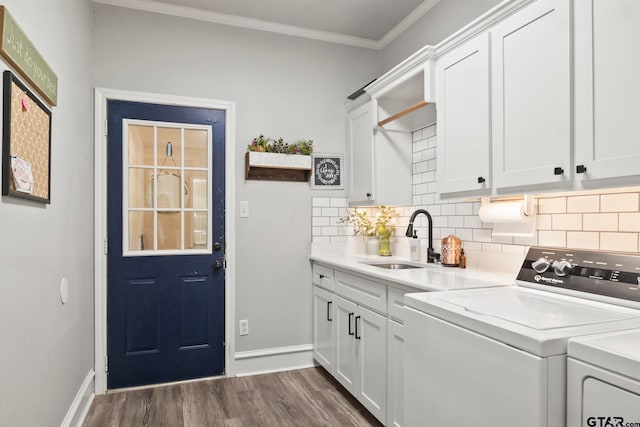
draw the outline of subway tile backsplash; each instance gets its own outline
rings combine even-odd
[[[436,148],[437,142],[436,125],[413,132],[413,206],[397,207],[400,216],[395,222],[394,240],[396,245],[406,245],[405,230],[412,212],[419,208],[426,208],[433,217],[434,245],[438,251],[440,238],[453,234],[462,239],[467,250],[510,254],[523,254],[530,245],[611,251],[640,252],[640,189],[620,190],[603,190],[599,192],[550,194],[536,196],[538,214],[535,234],[531,237],[503,237],[492,236],[492,224],[482,222],[478,215],[480,204],[479,198],[451,202],[440,199],[436,192]],[[314,242],[345,242],[354,230],[347,224],[339,223],[339,218],[346,215],[347,198],[313,197],[312,237]],[[425,239],[427,235],[426,217],[420,215],[414,224],[420,238]],[[377,208],[366,207],[367,214],[374,216]]]

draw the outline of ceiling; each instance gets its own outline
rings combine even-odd
[[[379,49],[385,46],[434,6],[440,0],[161,0],[92,0],[96,2],[219,23],[280,33],[369,48]]]

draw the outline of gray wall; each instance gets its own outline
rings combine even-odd
[[[0,361],[0,426],[58,426],[63,419],[83,381],[93,366],[93,152],[90,44],[91,4],[85,0],[6,0],[4,4],[59,77],[58,106],[53,108],[52,140],[51,206],[27,202],[4,196],[0,200],[0,224],[2,243],[0,247],[0,341],[2,347]],[[66,306],[60,303],[60,282],[64,277],[69,282],[69,298]],[[0,61],[0,68],[6,69],[6,65]]]
[[[381,68],[383,73],[390,69],[425,45],[435,45],[443,40],[501,2],[501,0],[440,0],[432,9],[403,33],[395,39],[381,51]]]
[[[95,4],[94,53],[95,86],[227,100],[237,102],[236,179],[238,201],[249,200],[251,217],[237,219],[237,281],[236,328],[238,319],[249,319],[250,335],[236,338],[236,351],[245,351],[311,343],[311,307],[310,266],[308,257],[311,228],[311,192],[308,184],[248,181],[244,180],[244,155],[248,142],[260,133],[287,140],[313,138],[316,152],[344,152],[346,141],[346,115],[343,107],[348,95],[378,74],[378,52],[374,51],[138,11]],[[314,195],[344,196],[344,191],[322,192],[313,191]]]

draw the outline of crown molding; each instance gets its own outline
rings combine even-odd
[[[103,4],[145,11],[220,24],[252,29],[311,39],[369,49],[379,49],[378,42],[374,40],[330,32],[315,30],[289,25],[232,15],[181,6],[172,5],[152,0],[93,0],[93,2]]]
[[[500,3],[444,40],[438,43],[435,47],[438,58],[445,54],[481,34],[524,7],[537,0],[505,0]]]
[[[380,39],[377,43],[377,48],[381,49],[385,47],[415,23],[431,9],[441,1],[439,0],[426,0],[415,9],[391,30]]]

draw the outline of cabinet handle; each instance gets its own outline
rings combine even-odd
[[[351,320],[354,315],[354,313],[349,313],[348,318],[348,334],[350,335],[354,335],[354,333],[352,331],[351,324]]]
[[[587,172],[587,167],[583,165],[577,165],[576,168],[576,173],[578,174],[582,174]]]
[[[564,172],[563,168],[559,167],[555,167],[554,170],[554,175],[563,175],[564,173]]]
[[[356,316],[355,319],[355,339],[361,339],[361,336],[358,335],[358,319],[362,318],[360,317],[362,316]]]
[[[329,301],[327,303],[327,321],[331,322],[333,320],[330,315],[330,308],[332,303],[333,302]]]
[[[369,198],[373,197],[372,196],[372,193],[366,193],[366,197]]]
[[[326,275],[320,274],[319,275],[319,279],[323,279],[325,276]]]
[[[478,185],[479,184],[481,184],[485,182],[487,180],[483,177],[481,176],[477,178]]]

